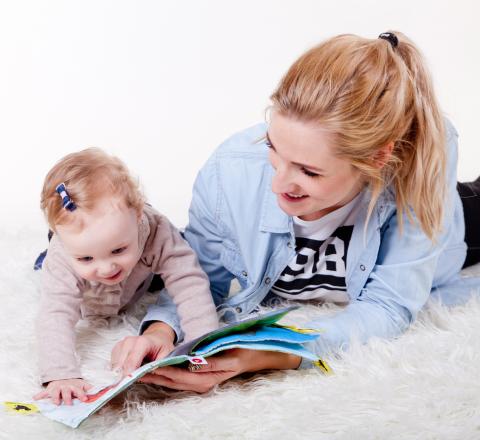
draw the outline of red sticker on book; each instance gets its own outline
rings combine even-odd
[[[208,364],[208,363],[204,357],[200,356],[192,356],[194,357],[190,357],[187,359],[191,362],[190,363],[198,365],[204,365]]]

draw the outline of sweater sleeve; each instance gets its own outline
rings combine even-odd
[[[66,256],[57,238],[53,236],[42,268],[41,279],[41,301],[36,323],[36,332],[38,349],[40,376],[42,383],[57,380],[82,377],[75,351],[75,326],[80,317],[80,304],[82,299],[81,288],[81,279],[77,278],[67,262]]]
[[[159,216],[159,220],[155,230],[151,232],[151,238],[147,244],[149,249],[144,253],[145,263],[151,267],[152,272],[160,275],[165,284],[166,289],[171,297],[176,307],[182,329],[185,335],[185,341],[190,340],[218,328],[218,319],[210,290],[208,278],[201,268],[194,252],[183,238],[180,233],[165,217]]]

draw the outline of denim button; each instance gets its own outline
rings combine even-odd
[[[293,243],[289,242],[287,243],[287,247],[292,248],[292,244]]]
[[[236,312],[241,313],[242,312],[242,308],[238,306],[235,308]]]
[[[242,276],[247,277],[248,273],[246,271],[242,271]]]
[[[366,269],[366,268],[362,263],[360,266],[360,270],[363,271],[367,270]]]
[[[267,285],[270,284],[271,280],[268,276],[265,280],[265,284]]]

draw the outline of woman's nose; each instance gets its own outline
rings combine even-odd
[[[272,182],[272,191],[277,194],[287,193],[294,192],[294,190],[297,186],[295,182],[293,174],[289,168],[285,166],[279,166],[275,169],[275,173]]]

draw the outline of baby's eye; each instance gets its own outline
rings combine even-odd
[[[116,249],[112,251],[112,254],[117,255],[122,253],[128,248],[126,247],[127,246]]]
[[[89,262],[93,260],[93,257],[89,256],[84,256],[86,257],[79,257],[78,256],[77,261],[84,262]]]

